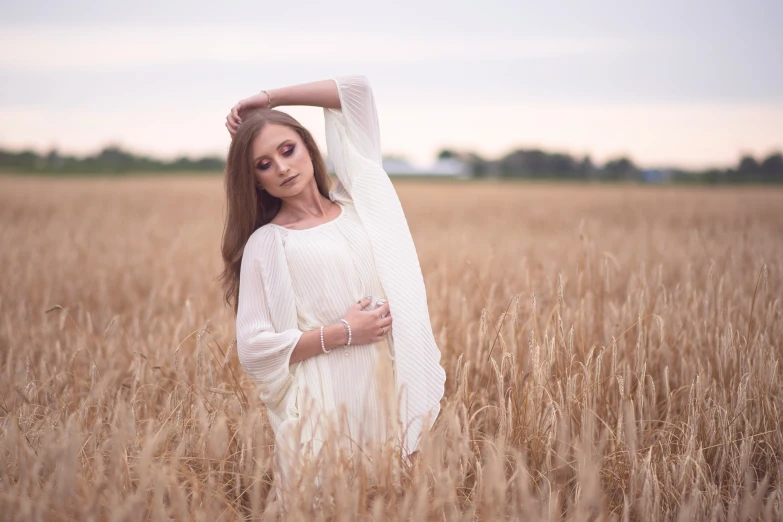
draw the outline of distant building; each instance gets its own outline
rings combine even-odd
[[[414,166],[404,159],[396,157],[384,157],[382,160],[382,165],[385,171],[390,175],[420,175],[424,173],[422,170]]]
[[[472,173],[469,165],[455,158],[443,158],[428,166],[423,168],[416,167],[403,158],[395,157],[383,157],[383,169],[391,176],[438,176],[460,178],[470,178]]]
[[[439,159],[427,169],[427,173],[431,175],[437,175],[452,176],[460,178],[468,178],[472,176],[472,169],[468,164],[454,157],[445,158]]]
[[[670,170],[666,169],[646,169],[641,172],[642,176],[642,180],[646,183],[666,183],[670,181],[672,175]]]
[[[384,170],[391,176],[440,176],[464,179],[472,177],[472,169],[470,165],[456,158],[449,158],[439,159],[429,166],[422,168],[416,167],[404,158],[394,156],[382,157],[382,165]],[[333,164],[328,157],[325,159],[328,172],[334,173]]]

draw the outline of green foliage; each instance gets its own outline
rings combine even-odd
[[[779,152],[772,153],[760,162],[750,156],[742,157],[735,168],[721,169],[713,168],[700,171],[677,169],[646,169],[639,167],[628,157],[619,157],[608,160],[601,166],[595,165],[588,154],[579,159],[566,153],[550,152],[538,149],[515,149],[497,160],[487,160],[475,153],[463,153],[449,149],[442,149],[438,158],[454,157],[466,163],[471,167],[474,177],[494,176],[503,178],[573,180],[633,181],[661,183],[667,181],[681,183],[736,183],[749,182],[762,183],[783,182],[783,155]]]
[[[172,161],[165,161],[155,158],[130,153],[115,145],[109,145],[96,154],[82,157],[62,155],[54,148],[45,155],[40,155],[33,151],[11,152],[0,148],[0,170],[22,173],[65,174],[124,174],[138,172],[219,172],[225,168],[224,159],[217,157],[205,157],[194,159],[182,156]]]
[[[438,154],[438,159],[455,158],[467,164],[474,178],[491,177],[530,179],[632,181],[718,184],[723,183],[783,183],[783,153],[775,152],[760,160],[748,155],[741,157],[736,167],[725,169],[712,168],[699,171],[676,169],[657,171],[641,169],[628,157],[611,158],[603,166],[595,165],[589,155],[578,158],[566,153],[545,151],[538,149],[515,149],[497,160],[486,159],[474,152],[463,152],[445,147]],[[211,173],[222,172],[225,167],[225,159],[218,157],[205,157],[193,159],[184,156],[168,161],[130,153],[115,145],[110,145],[93,155],[81,157],[62,155],[54,148],[44,155],[28,150],[17,152],[0,149],[0,170],[18,173],[67,174],[123,174],[143,172],[200,172]],[[667,174],[661,180],[660,172]]]
[[[456,156],[455,152],[450,149],[443,149],[438,153],[437,158],[440,159],[446,159],[451,158]]]

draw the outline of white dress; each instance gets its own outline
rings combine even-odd
[[[350,307],[365,296],[387,299],[377,273],[371,245],[350,197],[338,181],[337,187],[330,194],[331,199],[340,205],[341,213],[337,218],[309,229],[293,230],[272,223],[281,233],[296,303],[298,328],[304,332],[339,323]],[[340,444],[348,450],[369,450],[372,443],[385,441],[394,434],[389,415],[395,411],[389,403],[395,394],[393,340],[390,332],[381,342],[332,348],[328,354],[319,354],[290,365],[290,370],[294,375],[293,385],[296,390],[296,408],[301,416],[322,421],[325,414],[335,413],[339,422]],[[313,437],[320,442],[324,436],[322,424],[311,427]],[[303,412],[307,398],[312,400],[313,411]]]
[[[372,89],[364,76],[335,77],[342,109],[324,109],[327,147],[338,181],[329,198],[341,205],[342,214],[334,220],[306,230],[290,230],[270,222],[253,231],[245,246],[241,266],[236,323],[237,353],[242,366],[255,383],[275,434],[275,460],[282,482],[287,470],[297,471],[297,461],[308,447],[317,453],[331,420],[344,411],[340,445],[352,450],[377,442],[398,441],[405,457],[416,449],[422,432],[429,429],[439,411],[446,377],[431,327],[424,283],[416,250],[399,198],[382,164],[378,119]],[[340,348],[289,365],[290,357],[303,332],[339,322],[351,306],[367,294],[388,299],[393,319],[392,330],[383,342],[372,344]],[[396,423],[395,430],[381,419],[389,412]]]

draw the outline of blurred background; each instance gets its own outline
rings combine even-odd
[[[458,178],[499,177],[718,182],[783,180],[783,31],[783,3],[771,1],[600,1],[545,4],[538,2],[403,1],[378,6],[366,2],[341,0],[323,3],[238,1],[229,3],[169,1],[116,2],[77,0],[68,2],[5,1],[0,22],[0,170],[16,172],[98,173],[186,171],[221,172],[230,137],[224,126],[226,113],[238,100],[265,89],[348,74],[365,74],[373,85],[379,112],[386,170],[393,175],[438,175]],[[281,107],[310,128],[325,151],[322,109],[309,107]]]
[[[738,520],[783,520],[783,381],[780,362],[783,343],[783,182],[783,129],[783,1],[417,2],[368,2],[0,1],[0,349],[0,512],[5,520],[202,520],[275,520],[281,504],[273,497],[275,436],[255,386],[236,356],[235,316],[218,277],[236,253],[222,248],[229,210],[221,175],[230,141],[224,118],[236,102],[261,90],[357,73],[369,78],[376,96],[384,158],[409,224],[427,291],[427,310],[447,377],[441,412],[419,466],[409,471],[397,457],[376,456],[377,474],[328,457],[305,470],[308,489],[289,520]],[[323,109],[281,106],[311,130],[325,153]],[[322,492],[337,499],[313,510]]]

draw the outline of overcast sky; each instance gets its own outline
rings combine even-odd
[[[373,86],[379,111],[383,153],[402,155],[423,166],[443,147],[472,150],[494,159],[516,147],[537,147],[576,154],[589,153],[598,162],[623,154],[646,166],[724,166],[735,163],[741,153],[764,155],[783,148],[783,1],[626,1],[558,2],[483,1],[311,2],[87,1],[0,1],[0,147],[47,149],[54,146],[67,153],[89,154],[112,142],[132,150],[161,156],[225,154],[231,137],[223,125],[229,108],[240,99],[267,88],[357,73],[366,75]],[[311,130],[324,146],[322,108],[284,107]]]

